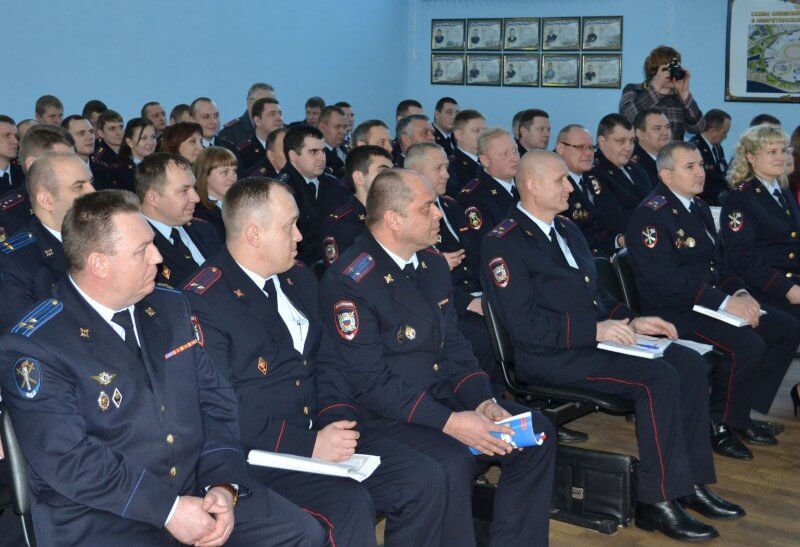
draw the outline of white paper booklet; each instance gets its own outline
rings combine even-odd
[[[692,307],[694,311],[724,322],[733,326],[740,327],[750,324],[744,319],[725,311],[711,309],[703,306],[696,305]],[[764,316],[767,312],[763,310],[760,310],[760,315]]]
[[[381,457],[372,455],[355,454],[348,460],[344,462],[331,462],[314,458],[310,458],[261,450],[251,450],[248,454],[248,463],[252,465],[302,472],[350,478],[361,482],[370,476],[381,463]]]
[[[597,344],[598,349],[620,353],[643,358],[650,359],[659,358],[663,356],[663,352],[670,344],[671,340],[642,335],[637,335],[636,343],[633,345],[628,345],[611,342],[602,342]]]

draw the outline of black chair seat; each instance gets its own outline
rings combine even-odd
[[[587,389],[538,384],[534,387],[525,388],[524,391],[537,398],[555,401],[576,401],[588,404],[605,413],[616,415],[626,415],[632,413],[635,409],[633,400],[625,397]]]

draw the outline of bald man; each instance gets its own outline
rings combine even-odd
[[[553,153],[539,150],[526,153],[520,163],[516,180],[521,202],[510,209],[507,217],[485,237],[482,247],[480,272],[485,295],[499,315],[514,344],[517,378],[523,382],[593,389],[634,399],[637,418],[636,424],[640,458],[636,525],[647,530],[658,530],[672,538],[691,542],[717,537],[718,531],[687,514],[687,507],[711,518],[737,518],[744,515],[743,509],[716,496],[704,486],[716,480],[708,430],[709,409],[707,368],[700,355],[677,344],[669,345],[663,358],[649,360],[597,349],[599,341],[634,345],[639,334],[677,338],[675,326],[658,317],[637,316],[599,287],[592,255],[578,226],[558,214],[568,208],[568,196],[573,190],[565,160]]]

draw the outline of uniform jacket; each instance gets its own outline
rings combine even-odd
[[[479,170],[477,177],[463,187],[456,199],[464,208],[466,214],[472,226],[483,233],[487,232],[504,219],[509,208],[519,200],[514,197],[499,183],[483,169]]]
[[[109,182],[109,188],[127,190],[131,192],[135,192],[135,178],[136,166],[132,159],[124,159],[120,158],[113,164],[108,167],[106,176]]]
[[[0,242],[23,228],[31,219],[33,215],[27,192],[24,188],[16,190],[13,190],[0,196]]]
[[[326,174],[341,180],[344,175],[344,170],[345,168],[344,163],[337,154],[336,148],[329,148],[325,145],[324,149],[326,157]]]
[[[211,208],[207,207],[201,203],[197,203],[194,214],[196,219],[207,222],[215,230],[220,242],[224,242],[226,235],[224,223],[222,216],[220,207],[213,205]]]
[[[341,253],[348,249],[357,238],[364,233],[366,218],[366,209],[353,194],[347,202],[324,219],[322,232],[323,236],[322,243],[322,252],[325,263],[329,265],[335,261]]]
[[[569,194],[568,203],[568,209],[562,214],[572,220],[582,232],[591,251],[594,256],[611,256],[615,251],[616,236],[623,233],[618,224],[617,212],[619,207],[614,200],[603,199],[596,193],[596,189],[603,190],[595,175],[586,172],[582,177],[582,184],[585,188],[586,195],[579,187],[570,174],[569,179],[574,190]]]
[[[758,179],[752,179],[729,193],[721,212],[721,234],[725,250],[724,256],[727,266],[745,281],[749,288],[759,295],[768,295],[776,300],[782,300],[788,291],[800,278],[800,211],[797,203],[789,191],[784,189],[781,193],[788,208],[784,210]]]
[[[722,261],[720,240],[716,232],[709,208],[702,200],[695,198],[699,211],[699,218],[689,212],[673,193],[661,183],[633,214],[626,236],[626,244],[631,258],[643,313],[658,315],[676,324],[680,334],[695,329],[699,319],[705,317],[692,311],[694,304],[717,310],[727,296],[745,287],[742,280],[731,274]]]
[[[252,132],[255,130],[254,126],[246,110],[240,117],[227,122],[219,134],[221,138],[237,146],[251,137]]]
[[[117,152],[115,152],[103,139],[98,139],[95,149],[95,152],[92,157],[99,163],[106,166],[110,166],[117,162],[119,157]]]
[[[16,233],[0,245],[0,332],[5,331],[38,301],[48,297],[52,294],[53,285],[65,275],[66,267],[62,244],[41,223],[35,216],[22,231]]]
[[[634,152],[631,158],[631,163],[639,166],[647,175],[649,179],[651,188],[655,188],[659,181],[657,165],[655,159],[637,143],[634,148]]]
[[[235,152],[238,159],[238,170],[239,178],[243,178],[244,173],[248,172],[257,164],[262,160],[266,158],[265,153],[265,149],[253,131],[247,140],[237,143]]]
[[[255,176],[266,177],[274,179],[278,179],[278,172],[267,158],[265,157],[245,171],[239,177],[240,179]]]
[[[309,321],[309,329],[302,354],[294,348],[291,337],[281,318],[269,311],[266,297],[233,259],[225,247],[207,261],[183,288],[191,306],[203,346],[224,377],[233,385],[238,399],[242,443],[246,450],[254,448],[311,457],[316,439],[316,429],[311,426],[322,407],[319,403],[316,378],[316,356],[321,337],[316,278],[306,266],[299,262],[290,270],[278,276],[283,291],[293,304]],[[354,415],[352,404],[347,409]]]
[[[617,167],[612,163],[598,150],[594,167],[587,173],[597,179],[598,185],[595,190],[607,211],[616,210],[613,216],[616,220],[613,230],[617,234],[625,232],[631,215],[642,201],[653,189],[648,176],[641,168],[630,162],[621,168]],[[623,169],[630,175],[633,182],[621,171]]]
[[[65,278],[57,284],[52,298],[45,300],[0,340],[0,355],[6,371],[0,377],[4,401],[12,417],[23,452],[30,466],[36,539],[40,545],[166,544],[172,538],[162,529],[177,495],[199,495],[204,487],[227,482],[247,486],[244,458],[236,436],[238,430],[235,399],[230,385],[219,375],[197,341],[190,322],[188,302],[176,291],[158,288],[136,305],[134,315],[144,358],[143,363]]]
[[[436,125],[433,125],[434,132],[435,142],[444,149],[446,154],[449,156],[454,152],[454,145],[455,139],[451,131],[451,137],[449,138],[444,135],[439,129]]]
[[[711,205],[721,205],[718,199],[720,192],[729,190],[725,176],[728,168],[728,165],[723,148],[719,145],[712,146],[716,152],[718,160],[715,162],[711,146],[699,135],[695,135],[688,141],[697,146],[703,160],[706,175],[704,191],[700,194],[702,199]]]
[[[9,163],[10,180],[11,184],[7,185],[4,183],[0,183],[0,193],[4,193],[13,190],[17,190],[25,188],[26,176],[20,164],[15,160]]]
[[[457,199],[458,194],[465,185],[478,176],[481,165],[467,156],[463,151],[456,147],[449,157],[449,169],[450,178],[447,184],[447,194]]]
[[[176,250],[171,241],[165,237],[157,230],[153,228],[155,234],[154,243],[163,257],[163,261],[158,267],[157,282],[166,284],[172,287],[181,287],[187,278],[198,266],[193,260],[192,255],[184,256]],[[190,238],[204,257],[208,257],[216,252],[222,244],[215,230],[208,222],[196,218],[183,226]]]
[[[474,409],[482,402],[493,397],[487,373],[480,370],[469,343],[459,331],[451,298],[450,275],[446,260],[433,248],[418,252],[419,266],[416,271],[416,284],[404,274],[369,233],[364,233],[327,271],[320,288],[320,301],[324,332],[320,362],[327,366],[339,367],[349,381],[353,398],[366,420],[381,418],[415,424],[442,430],[453,409]]]
[[[466,308],[474,298],[471,293],[482,291],[478,276],[480,233],[479,229],[473,228],[462,207],[454,199],[445,195],[439,197],[445,216],[440,219],[440,228],[439,237],[436,247],[440,252],[453,252],[461,249],[465,249],[465,256],[461,264],[451,271],[451,277],[453,288],[453,301],[457,314],[461,315],[466,312]],[[458,240],[449,230],[445,222],[445,217],[457,234]]]

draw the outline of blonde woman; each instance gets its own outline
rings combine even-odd
[[[212,146],[203,150],[198,156],[193,164],[193,168],[196,179],[196,190],[200,198],[200,202],[195,209],[195,216],[210,223],[217,231],[223,241],[225,241],[225,230],[221,213],[222,204],[228,190],[237,180],[238,159],[230,150],[222,147]]]

